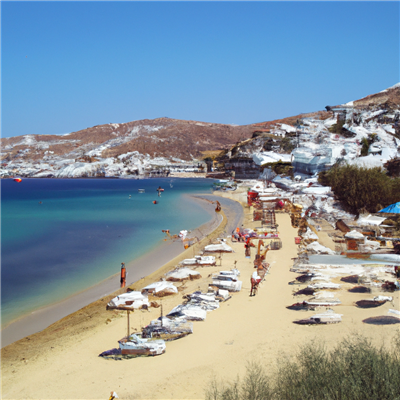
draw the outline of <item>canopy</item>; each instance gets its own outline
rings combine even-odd
[[[386,213],[399,213],[400,215],[400,202],[397,202],[379,211],[379,212]]]

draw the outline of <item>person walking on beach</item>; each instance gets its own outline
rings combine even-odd
[[[249,243],[247,243],[244,245],[245,249],[245,256],[246,258],[250,258],[251,257],[250,248],[251,244]]]

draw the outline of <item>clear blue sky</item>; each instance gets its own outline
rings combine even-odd
[[[323,109],[327,105],[337,105],[380,91],[399,82],[399,2],[104,2],[9,2],[1,1],[2,75],[2,137],[30,134],[62,134],[105,123],[119,123],[148,118],[164,117],[220,123],[249,124]]]

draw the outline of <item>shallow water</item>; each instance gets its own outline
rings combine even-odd
[[[1,180],[2,269],[1,274],[2,326],[19,317],[41,307],[54,303],[97,283],[120,271],[120,262],[126,263],[144,254],[163,242],[165,235],[161,230],[169,228],[172,234],[184,229],[191,230],[209,221],[212,216],[190,198],[184,198],[184,194],[211,193],[212,181],[203,179],[174,179],[125,180],[119,179],[75,179],[71,180],[39,179],[24,179],[20,184],[9,180]],[[156,190],[159,185],[166,190],[158,198]],[[146,193],[138,194],[138,188],[144,188]],[[158,204],[154,205],[152,200],[157,200]]]

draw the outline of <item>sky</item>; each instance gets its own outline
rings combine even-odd
[[[287,2],[213,2],[141,2],[133,1],[111,2],[102,1],[38,2],[1,1],[1,137],[31,134],[65,134],[97,125],[163,117],[218,123],[241,125],[271,120],[324,109],[326,105],[338,105],[381,91],[399,82],[399,2]]]

